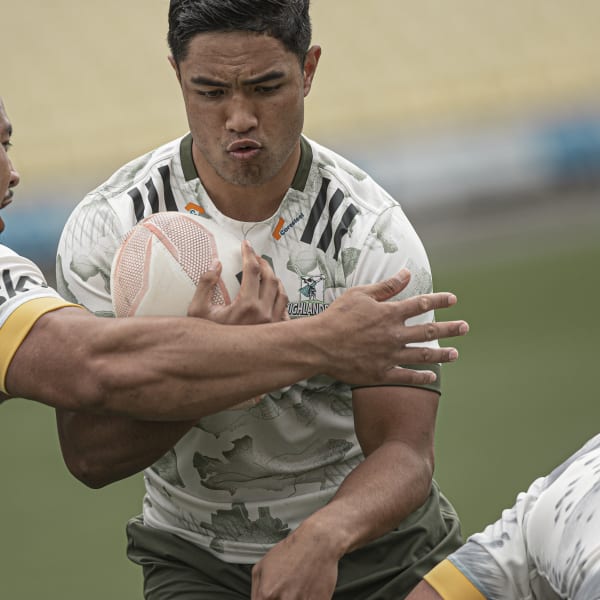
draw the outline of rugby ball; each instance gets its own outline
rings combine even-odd
[[[113,308],[117,317],[141,316],[185,316],[201,275],[207,271],[216,257],[222,264],[222,275],[212,297],[213,304],[229,304],[239,291],[239,278],[242,270],[241,243],[234,235],[222,229],[210,219],[185,213],[171,212],[161,212],[150,216],[142,220],[127,233],[113,259],[110,279]]]

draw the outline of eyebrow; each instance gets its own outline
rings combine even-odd
[[[286,74],[282,71],[272,71],[263,75],[241,81],[242,85],[255,85],[283,78]],[[196,76],[191,79],[191,82],[196,85],[202,85],[214,87],[223,87],[228,88],[232,85],[226,83],[201,76]]]

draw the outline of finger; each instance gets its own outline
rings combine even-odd
[[[398,364],[410,365],[442,363],[447,363],[456,361],[459,356],[458,351],[452,347],[435,348],[425,347],[409,347],[401,350],[391,356]]]
[[[410,272],[405,267],[396,274],[389,278],[379,282],[354,288],[353,289],[364,293],[378,301],[384,301],[393,297],[406,288],[410,280]]]
[[[257,257],[260,267],[260,299],[262,303],[272,309],[276,301],[279,291],[280,291],[279,280],[276,276],[269,262],[261,257]]]
[[[259,594],[260,574],[259,570],[256,566],[252,569],[251,576],[251,600],[256,600],[259,598]]]
[[[390,369],[386,372],[382,381],[382,384],[395,384],[418,385],[429,385],[435,383],[437,377],[435,373],[431,371],[423,371],[403,368],[398,366]]]
[[[252,298],[258,298],[260,291],[261,267],[260,269],[259,259],[248,240],[244,240],[241,247],[242,253],[242,278],[240,288],[240,295]]]
[[[197,317],[206,317],[210,312],[215,287],[218,283],[222,272],[222,265],[216,258],[211,264],[208,270],[204,273],[201,276],[188,309],[188,316]]]
[[[433,322],[419,325],[407,326],[402,328],[399,337],[402,344],[425,342],[451,337],[462,336],[467,334],[469,330],[468,322],[462,321],[453,321]]]
[[[439,292],[437,293],[423,294],[399,301],[395,303],[390,303],[391,307],[401,313],[404,318],[408,318],[426,313],[432,310],[447,308],[456,304],[458,300],[454,294],[446,292]]]

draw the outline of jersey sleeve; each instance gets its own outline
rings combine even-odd
[[[477,588],[450,560],[446,559],[433,568],[424,578],[429,584],[443,599],[478,600],[485,600],[485,597]]]
[[[353,285],[361,285],[377,282],[395,275],[402,268],[407,268],[412,275],[407,287],[392,300],[401,300],[418,295],[431,293],[433,289],[432,275],[428,257],[421,240],[400,206],[396,204],[386,210],[377,218],[367,236],[357,264],[353,279]],[[418,386],[438,392],[441,392],[441,369],[439,363],[414,365],[400,365],[406,368],[425,370],[430,370],[436,373],[437,379],[434,384]],[[405,321],[409,325],[424,324],[435,321],[434,311],[430,311]],[[437,340],[410,345],[439,348],[439,344]]]
[[[544,479],[540,478],[534,482],[526,493],[519,494],[516,504],[511,508],[503,511],[501,518],[493,524],[487,526],[483,532],[471,536],[463,546],[425,576],[426,581],[446,600],[462,600],[466,598],[485,598],[489,600],[508,600],[516,598],[531,598],[530,574],[534,567],[528,554],[524,531],[528,514],[534,505],[544,484]]]
[[[81,304],[98,316],[113,316],[113,312],[110,291],[110,274],[113,257],[123,238],[124,227],[106,199],[98,195],[90,195],[77,206],[69,218],[63,230],[59,243],[57,254],[57,288],[61,295],[71,301]]]
[[[37,266],[27,259],[21,257],[4,246],[0,246],[0,349],[0,391],[7,393],[5,382],[6,374],[14,356],[23,341],[33,326],[40,317],[48,312],[61,308],[74,305],[60,298],[56,291],[48,287],[43,275]]]

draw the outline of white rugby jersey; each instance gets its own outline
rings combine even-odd
[[[86,196],[68,220],[61,238],[57,260],[59,292],[99,314],[111,315],[110,272],[113,255],[127,231],[144,217],[159,211],[187,211],[217,222],[240,239],[248,238],[256,252],[267,259],[285,286],[289,299],[288,312],[293,319],[321,312],[349,287],[381,280],[407,266],[413,275],[404,297],[432,291],[432,282],[428,260],[422,245],[398,203],[361,170],[334,153],[303,137],[302,157],[293,183],[275,214],[263,222],[246,223],[229,219],[216,209],[199,180],[192,159],[191,138],[188,134],[122,167],[108,181]],[[194,542],[228,562],[254,563],[309,515],[327,503],[345,477],[364,459],[354,431],[350,386],[321,376],[266,394],[258,405],[248,403],[202,419],[180,442],[145,473],[144,523],[164,529]],[[418,318],[423,322],[434,319],[431,313]],[[289,341],[281,339],[282,352]],[[427,367],[439,371],[439,364]]]
[[[5,246],[0,244],[0,391],[6,393],[5,382],[6,372],[15,353],[39,317],[48,312],[69,305],[52,289],[48,287],[43,275],[37,266],[29,260],[20,256]]]
[[[502,512],[502,517],[483,531],[470,537],[467,543],[430,572],[425,578],[445,600],[566,600],[597,600],[600,595],[600,435],[597,435],[550,474],[533,482],[527,492],[519,494],[515,506]]]

